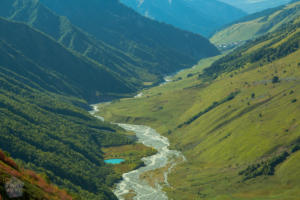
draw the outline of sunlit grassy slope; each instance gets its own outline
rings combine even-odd
[[[186,162],[177,166],[168,178],[172,188],[165,188],[170,198],[179,200],[204,199],[221,199],[264,200],[273,199],[288,200],[299,199],[300,193],[300,152],[298,151],[300,143],[300,65],[299,34],[285,34],[288,33],[297,33],[299,26],[296,19],[293,24],[286,27],[287,32],[282,30],[249,43],[224,57],[212,65],[215,79],[210,79],[211,69],[202,70],[211,64],[215,58],[203,61],[188,72],[182,72],[175,76],[173,82],[144,91],[142,97],[133,99],[122,99],[103,108],[101,114],[108,120],[138,124],[148,124],[170,139],[173,147],[182,151],[187,158]]]
[[[267,10],[257,13],[253,14],[226,27],[219,31],[211,37],[211,42],[217,45],[226,44],[237,42],[245,41],[262,35],[273,31],[280,27],[281,25],[290,21],[298,17],[299,16],[300,2],[296,0],[295,2],[287,5]]]

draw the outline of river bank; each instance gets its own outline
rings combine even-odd
[[[142,160],[146,165],[130,172],[123,174],[122,179],[118,184],[117,182],[114,192],[118,199],[123,200],[127,200],[130,195],[130,199],[141,200],[152,200],[156,199],[163,200],[167,200],[168,198],[166,194],[162,189],[164,187],[169,185],[167,177],[170,172],[175,165],[185,159],[183,155],[178,151],[168,149],[170,144],[167,138],[162,136],[153,129],[147,126],[126,124],[116,124],[124,129],[131,132],[135,132],[137,139],[137,143],[141,143],[148,147],[155,149],[157,152],[156,154],[148,157],[144,157]],[[159,169],[163,172],[163,182],[158,180],[151,180],[151,183],[143,178],[147,172],[152,172]],[[99,111],[97,106],[92,104],[93,110],[89,112],[94,116],[103,121],[105,119],[95,114]],[[149,176],[147,179],[149,180]]]

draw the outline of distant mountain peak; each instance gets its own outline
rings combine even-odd
[[[219,0],[241,9],[247,12],[248,13],[253,13],[261,11],[265,9],[271,8],[285,4],[286,4],[292,1],[290,0]]]

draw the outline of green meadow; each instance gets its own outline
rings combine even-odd
[[[266,200],[273,199],[288,200],[299,199],[300,193],[300,133],[300,51],[297,45],[283,54],[279,52],[295,44],[299,44],[299,26],[296,19],[292,25],[259,39],[223,56],[201,60],[199,64],[174,76],[172,82],[159,86],[141,91],[143,95],[138,98],[126,98],[115,101],[102,107],[99,114],[105,117],[109,121],[148,125],[154,128],[169,139],[173,148],[182,151],[188,160],[174,168],[168,179],[172,187],[163,188],[171,199],[180,200],[203,199],[226,200]],[[296,34],[285,34],[291,31]],[[210,76],[212,69],[214,76]]]

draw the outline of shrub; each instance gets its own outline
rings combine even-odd
[[[10,158],[6,156],[4,152],[0,150],[0,160],[7,164],[8,165],[12,167],[13,167],[13,168],[18,170],[19,169],[16,163]]]
[[[188,75],[187,73],[187,78],[191,77],[195,74],[190,73]]]
[[[291,151],[291,153],[293,153],[299,150],[300,150],[300,145],[297,145],[293,147]]]
[[[279,83],[280,81],[278,76],[274,76],[272,79],[272,83]]]
[[[293,103],[297,102],[297,99],[294,99],[290,102]]]
[[[263,161],[257,164],[254,164],[249,166],[244,170],[239,172],[239,175],[244,175],[244,180],[246,180],[260,176],[264,175],[265,176],[269,176],[274,175],[275,171],[275,167],[281,163],[286,160],[286,159],[290,154],[287,152],[283,152],[283,153],[270,159],[266,161]]]

